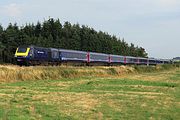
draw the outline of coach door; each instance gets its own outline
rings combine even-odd
[[[51,52],[52,51],[48,50],[48,60],[51,61]]]

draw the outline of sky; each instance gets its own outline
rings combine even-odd
[[[98,31],[100,30],[116,36],[121,39],[124,38],[126,42],[130,43],[134,43],[136,45],[144,47],[148,53],[148,57],[163,58],[172,58],[180,55],[180,0],[0,0],[0,23],[3,27],[7,27],[9,23],[16,23],[20,26],[24,25],[27,23],[37,23],[37,21],[42,22],[50,17],[55,19],[59,18],[62,23],[68,21],[74,24],[78,23],[81,25],[86,25],[93,28]]]

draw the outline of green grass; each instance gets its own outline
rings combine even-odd
[[[121,119],[143,120],[152,119],[175,120],[180,119],[180,85],[180,70],[175,70],[173,71],[165,71],[156,73],[154,72],[148,73],[134,74],[118,77],[89,77],[64,78],[57,80],[45,80],[23,81],[11,83],[6,83],[0,84],[0,120],[20,120],[18,119],[27,120],[34,120],[38,119],[43,120],[58,120],[67,119],[72,120],[97,119],[114,119],[112,120]],[[108,69],[110,74],[118,74],[113,68]],[[77,74],[75,73],[69,73],[72,74]]]

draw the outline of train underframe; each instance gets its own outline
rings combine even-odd
[[[66,65],[81,66],[98,66],[102,65],[106,66],[110,66],[125,65],[157,65],[155,64],[149,64],[141,63],[143,64],[133,63],[128,63],[118,62],[114,62],[108,63],[110,62],[93,61],[87,62],[88,61],[74,60],[64,60],[58,61],[42,60],[37,60],[33,59],[35,60],[24,58],[17,58],[17,65],[24,66],[32,66],[41,65],[46,66],[50,65],[55,66],[62,65]]]

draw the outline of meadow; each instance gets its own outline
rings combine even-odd
[[[173,67],[171,68],[166,66],[164,67],[159,66],[153,67],[128,67],[124,66],[116,67],[70,67],[65,66],[55,67],[29,67],[7,66],[0,66],[0,119],[5,120],[36,120],[36,119],[40,120],[65,119],[74,120],[95,119],[99,120],[110,119],[114,120],[118,119],[147,120],[147,119],[154,120],[158,119],[169,120],[176,120],[180,119],[180,69]]]

